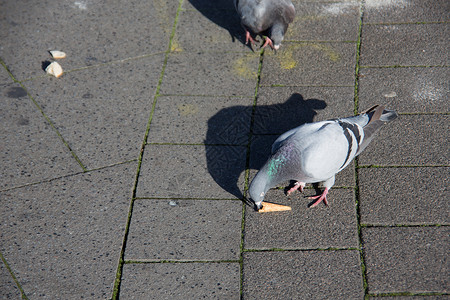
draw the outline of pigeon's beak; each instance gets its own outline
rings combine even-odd
[[[258,203],[255,203],[255,210],[258,211],[263,208],[262,202]]]

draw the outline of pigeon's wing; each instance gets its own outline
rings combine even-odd
[[[284,4],[284,9],[283,18],[285,23],[288,24],[293,22],[295,17],[295,8],[291,1],[285,1],[287,2],[285,6]]]
[[[300,126],[290,130],[284,133],[277,138],[272,145],[272,149],[271,153],[274,154],[284,143],[287,140],[291,137],[295,136],[297,140],[301,140],[302,136],[308,136],[312,134],[318,130],[324,125],[327,123],[333,122],[331,121],[320,121],[322,122],[308,123],[304,124]]]

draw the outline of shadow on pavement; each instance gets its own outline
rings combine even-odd
[[[227,30],[231,37],[234,43],[236,39],[245,45],[245,34],[244,30],[241,26],[239,17],[235,9],[233,0],[189,0],[192,6],[193,6],[201,13],[207,18],[214,23]],[[252,48],[248,45],[247,45],[250,49]]]

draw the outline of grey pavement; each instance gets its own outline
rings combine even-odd
[[[414,299],[449,299],[449,153],[449,0],[405,0],[293,1],[298,13],[279,51],[253,49],[243,44],[245,38],[231,0],[27,1],[0,0],[0,299]],[[307,122],[352,115],[379,103],[398,111],[400,118],[386,126],[365,152],[336,177],[336,184],[329,193],[329,204],[310,209],[305,195],[315,195],[316,186],[287,197],[281,187],[269,191],[266,200],[293,207],[289,212],[259,214],[243,202],[250,181],[268,157],[271,143],[283,132]],[[52,60],[48,50],[64,50],[68,57],[59,61],[65,72],[59,79],[46,75],[42,68]]]

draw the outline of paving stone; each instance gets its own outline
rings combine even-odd
[[[163,54],[146,58],[68,73],[58,80],[48,77],[37,80],[26,82],[26,87],[42,108],[44,112],[54,123],[56,127],[87,168],[92,169],[138,158],[149,116],[164,57]]]
[[[9,1],[3,1],[0,10],[6,12],[0,22],[0,40],[5,41],[0,48],[0,55],[15,77],[20,80],[45,74],[42,68],[42,63],[51,59],[48,50],[61,50],[67,53],[67,58],[59,62],[66,71],[90,65],[166,51],[169,43],[169,37],[171,33],[179,1],[142,1],[136,0],[128,1],[126,6],[120,1],[79,1],[68,3],[55,0],[47,0],[27,4],[27,9],[23,11],[22,6]]]
[[[416,293],[431,292],[439,292],[448,293],[449,277],[448,265],[446,262],[450,231],[448,227],[390,227],[386,228],[362,228],[362,234],[365,252],[365,261],[369,293],[410,292]]]
[[[448,24],[399,24],[397,25],[367,25],[362,28],[361,50],[360,65],[365,66],[369,65],[374,66],[395,66],[399,65],[410,66],[442,66],[450,64],[449,55],[443,55],[442,49],[446,49],[448,41]]]
[[[242,198],[242,193],[244,181],[246,154],[246,146],[217,146],[209,145],[205,146],[183,145],[149,145],[145,149],[136,193],[138,197],[193,198],[207,199],[212,198]]]
[[[382,300],[444,300],[448,299],[448,295],[429,295],[423,296],[425,295],[415,296],[401,296],[395,295],[397,296],[383,296]],[[373,297],[369,296],[369,299],[380,299],[380,297],[378,296]]]
[[[261,169],[267,160],[270,156],[273,142],[278,138],[278,135],[254,135],[252,139],[250,157],[250,180],[256,175],[257,171]],[[355,183],[354,180],[354,162],[351,162],[347,167],[336,175],[335,187],[353,187]],[[280,187],[286,187],[289,183],[289,181],[280,185]],[[311,186],[308,183],[307,187]]]
[[[239,263],[153,263],[151,264],[125,264],[121,283],[120,296],[123,299],[178,299],[182,300],[187,299],[239,299],[239,288],[240,282],[239,267]]]
[[[128,237],[125,259],[134,261],[139,260],[228,260],[239,259],[240,252],[241,234],[242,202],[233,200],[185,200],[181,199],[163,200],[151,200],[145,199],[134,202],[133,214]]]
[[[243,299],[361,299],[365,296],[361,277],[360,262],[358,251],[324,251],[252,252],[244,252]]]
[[[19,84],[9,84],[2,87],[0,97],[2,104],[0,108],[0,125],[1,123],[0,139],[2,142],[0,148],[0,189],[8,189],[13,187],[36,182],[75,173],[83,171],[81,167],[74,158],[71,153],[45,119],[39,110],[29,98],[26,90],[22,88]]]
[[[3,299],[17,299],[21,298],[21,293],[19,289],[13,279],[13,278],[3,262],[0,262],[0,297]]]
[[[314,3],[296,0],[298,1],[292,1],[296,9],[296,15],[294,21],[289,26],[289,28],[285,36],[285,40],[296,40],[303,41],[307,40],[332,41],[357,41],[359,32],[358,34],[360,15],[360,4],[356,2],[318,3]]]
[[[127,218],[132,188],[136,171],[136,163],[130,163],[55,180],[44,183],[24,187],[0,193],[2,201],[0,232],[0,251],[10,266],[29,299],[55,299],[84,298],[105,299],[111,296]]]
[[[405,224],[410,225],[433,224],[444,224],[448,223],[449,207],[448,201],[444,200],[450,198],[448,187],[450,168],[445,167],[435,168],[379,168],[359,169],[360,203],[361,222],[367,224],[379,224],[384,225]]]
[[[175,52],[170,54],[168,60],[161,87],[160,94],[199,95],[232,96],[254,96],[258,73],[259,61],[259,54],[250,52],[246,53],[201,52],[192,53],[182,52]]]
[[[438,113],[450,111],[449,96],[449,90],[448,79],[450,76],[450,69],[445,67],[419,68],[364,68],[360,69],[359,90],[359,107],[369,107],[374,103],[379,103],[384,105],[390,109],[393,109],[400,113],[425,112],[434,112]]]
[[[178,20],[174,39],[176,42],[175,48],[172,40],[172,51],[184,51],[193,52],[210,50],[211,51],[250,51],[249,47],[244,45],[245,39],[245,32],[240,24],[239,16],[233,6],[233,10],[213,9],[206,9],[202,8],[202,11],[196,10],[191,10],[181,11]]]
[[[271,51],[265,51],[261,77],[261,85],[265,86],[270,85],[286,85],[290,86],[309,85],[318,85],[322,86],[331,85],[354,85],[355,53],[356,45],[353,43],[326,43],[312,42],[292,43],[284,42],[282,51],[278,51],[276,54]]]
[[[6,69],[2,66],[1,68],[0,66],[0,86],[2,86],[2,90],[4,87],[1,85],[5,85],[11,83],[13,80],[8,73]]]
[[[249,249],[270,249],[274,248],[289,249],[311,249],[335,247],[339,248],[358,247],[358,236],[356,220],[355,203],[352,189],[332,189],[328,197],[329,207],[322,204],[315,208],[307,208],[313,200],[305,199],[303,194],[297,193],[287,198],[281,190],[271,190],[266,194],[265,201],[278,204],[290,206],[292,211],[273,213],[257,213],[251,207],[247,207],[245,215],[245,239],[244,248]],[[308,196],[317,195],[314,190],[307,189],[304,194]]]
[[[250,128],[251,117],[253,102],[253,98],[223,97],[216,98],[210,97],[197,97],[175,96],[165,97],[163,96],[158,99],[150,128],[149,141],[156,143],[195,143],[216,144],[247,145]]]
[[[371,23],[384,23],[407,22],[432,22],[447,21],[449,20],[448,13],[450,6],[448,1],[444,0],[412,0],[404,1],[406,0],[390,1],[369,0],[365,2],[364,22]]]
[[[354,91],[354,87],[262,87],[259,91],[254,121],[253,132],[256,134],[275,134],[279,135],[289,130],[305,123],[319,121],[339,117],[353,115],[353,109],[354,105],[353,101]]]
[[[449,136],[448,123],[449,125],[449,115],[401,115],[398,119],[386,125],[377,135],[372,143],[359,157],[359,165],[404,165],[408,166],[415,165],[449,165],[450,157],[448,151],[443,151],[443,149],[447,149],[444,145],[448,144]]]

